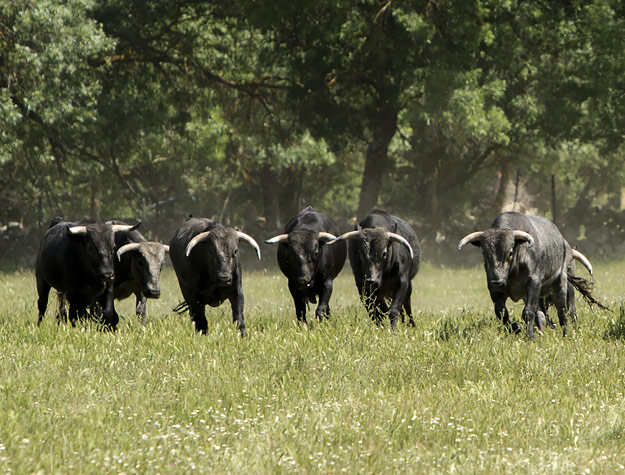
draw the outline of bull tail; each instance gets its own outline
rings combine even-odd
[[[188,311],[189,310],[189,306],[186,301],[183,301],[173,308],[173,311],[178,313],[180,315]]]
[[[596,305],[601,309],[611,311],[613,310],[606,306],[595,298],[592,294],[594,283],[591,281],[578,276],[571,274],[567,275],[568,280],[573,286],[582,296],[586,302],[589,306]]]

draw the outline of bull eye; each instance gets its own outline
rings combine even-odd
[[[510,250],[508,255],[508,259],[512,259],[513,255],[514,248],[513,248],[511,249]]]
[[[233,251],[232,255],[233,255],[234,258],[238,253],[238,248],[235,248]]]
[[[385,259],[386,259],[388,254],[388,250],[386,249],[385,249],[382,254],[382,258]]]

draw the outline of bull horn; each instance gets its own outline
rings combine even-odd
[[[256,252],[257,256],[260,261],[261,258],[261,252],[259,247],[256,241],[250,236],[240,231],[237,231],[237,236],[238,234],[239,239],[249,244]]]
[[[138,223],[134,225],[116,224],[112,224],[111,227],[113,231],[113,233],[120,232],[129,232],[133,231],[138,228],[141,224],[141,222],[138,222]]]
[[[211,232],[212,231],[207,231],[199,234],[194,237],[188,244],[186,248],[186,252],[185,253],[187,257],[189,256],[192,249],[199,243],[207,240]]]
[[[169,253],[170,251],[170,246],[168,245],[163,245],[164,252]]]
[[[458,250],[461,250],[466,244],[480,240],[481,240],[484,234],[484,231],[478,231],[469,234],[463,238],[461,240],[458,245]]]
[[[524,231],[518,230],[514,230],[513,232],[513,236],[515,240],[520,239],[524,241],[527,241],[530,248],[534,243],[534,238],[528,233]]]
[[[577,260],[585,266],[592,277],[593,274],[593,270],[592,266],[589,261],[582,253],[577,250],[573,249],[572,254],[573,258]]]
[[[83,225],[78,225],[76,226],[72,226],[67,228],[67,230],[68,234],[75,235],[83,235],[83,236],[87,234],[87,227]]]
[[[333,244],[339,241],[350,240],[357,238],[360,236],[360,232],[361,231],[357,230],[355,231],[351,231],[343,234],[337,237],[333,240],[332,241],[328,241],[328,244]]]
[[[120,247],[117,252],[117,257],[121,262],[121,256],[125,253],[131,251],[138,250],[141,244],[137,243],[130,243]]]
[[[267,244],[275,244],[283,242],[287,240],[288,238],[288,234],[281,234],[264,241]]]
[[[414,257],[413,250],[409,242],[402,236],[396,233],[389,232],[388,231],[387,236],[390,241],[401,243],[407,247],[410,253],[411,259],[415,258]]]
[[[333,241],[337,239],[338,238],[334,235],[330,233],[326,232],[319,232],[318,234],[318,238],[320,242],[325,242],[325,243]]]

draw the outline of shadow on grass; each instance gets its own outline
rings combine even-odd
[[[442,341],[447,341],[453,338],[459,338],[467,340],[472,339],[483,333],[486,328],[492,326],[492,320],[485,318],[481,318],[476,320],[474,316],[470,316],[465,310],[461,314],[446,316],[439,320],[438,327],[435,331],[435,338]]]
[[[617,316],[609,321],[607,329],[605,333],[604,338],[610,340],[625,340],[625,303],[622,302],[619,307]]]

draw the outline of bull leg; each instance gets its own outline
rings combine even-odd
[[[140,317],[142,326],[146,326],[146,313],[147,297],[142,293],[136,293],[136,315]]]
[[[57,324],[62,322],[66,323],[68,318],[67,311],[67,305],[66,298],[64,294],[58,291],[57,296],[58,305]]]
[[[408,325],[412,327],[416,326],[412,315],[411,306],[411,295],[412,287],[411,282],[405,299],[402,305],[403,309],[402,314],[402,323],[404,320],[404,313],[408,318]]]
[[[534,326],[537,320],[537,314],[539,309],[540,293],[540,281],[535,278],[528,281],[524,312],[526,313],[528,338],[532,340],[535,338],[534,331]]]
[[[319,295],[319,303],[316,310],[316,316],[319,321],[322,321],[324,317],[329,319],[330,313],[329,301],[331,297],[333,289],[333,283],[332,279],[328,279],[324,282]]]
[[[490,292],[491,299],[494,305],[494,309],[496,317],[501,320],[504,326],[511,332],[517,333],[521,330],[518,325],[516,326],[510,325],[509,319],[509,315],[508,311],[506,307],[506,301],[507,297],[502,293],[494,292]]]
[[[296,313],[297,320],[302,323],[307,324],[306,315],[306,301],[302,292],[297,288],[295,284],[289,281],[288,286],[294,302]]]
[[[113,285],[114,284],[110,283],[100,299],[100,304],[102,308],[102,312],[104,324],[105,328],[110,330],[115,331],[119,320],[119,317],[114,307],[114,298]]]
[[[396,329],[398,318],[401,312],[402,307],[406,299],[406,298],[410,298],[409,290],[411,290],[409,283],[402,279],[400,282],[398,289],[393,298],[390,308],[389,317],[391,325],[392,330]]]
[[[565,273],[561,279],[559,287],[556,291],[555,296],[555,302],[559,320],[560,325],[563,333],[563,337],[567,337],[567,315],[570,311],[569,301],[568,296],[568,283],[566,275]]]
[[[372,309],[373,315],[372,320],[379,326],[383,326],[385,316],[389,313],[389,309],[385,299],[376,295],[372,298],[373,300]]]
[[[233,323],[236,323],[242,337],[247,337],[246,330],[243,313],[244,305],[244,299],[243,292],[239,291],[230,296],[229,300],[231,304],[233,315]]]
[[[37,283],[38,299],[37,303],[38,307],[38,318],[37,325],[41,325],[40,324],[46,312],[49,293],[51,289],[51,286],[42,280],[37,277]]]
[[[577,324],[577,314],[576,310],[575,297],[574,288],[572,284],[567,280],[567,312],[574,326]]]
[[[197,302],[192,303],[194,304],[189,304],[189,310],[191,318],[194,323],[196,331],[202,334],[207,334],[207,328],[208,330],[207,322],[205,314],[205,307],[203,303]]]

